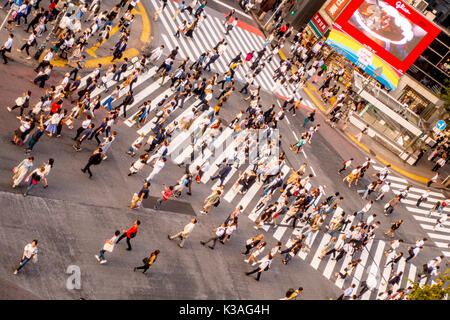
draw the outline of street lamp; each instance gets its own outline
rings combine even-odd
[[[65,11],[63,15],[58,15],[58,16],[55,23],[54,23],[53,27],[46,37],[44,42],[34,55],[34,59],[39,60],[39,59],[46,47],[55,29],[59,24],[60,20],[66,16],[68,12],[70,12],[73,7],[75,6],[73,3],[69,3],[67,7],[67,5],[65,5]]]

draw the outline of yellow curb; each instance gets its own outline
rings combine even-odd
[[[308,95],[311,100],[313,100],[313,101],[320,110],[325,113],[327,112],[327,109],[326,111],[312,94],[309,90],[308,88],[304,87],[303,89],[307,95]]]
[[[149,40],[151,32],[151,27],[149,18],[147,13],[142,3],[138,3],[139,11],[133,8],[133,13],[142,16],[142,24],[143,24],[141,32],[140,41],[145,43]],[[113,55],[105,57],[90,59],[86,60],[85,68],[96,67],[99,63],[103,66],[111,64],[115,62],[111,62]],[[136,56],[141,52],[135,48],[131,48],[125,51],[124,51],[121,59],[116,60],[119,61],[126,57],[130,59]],[[67,60],[52,60],[52,65],[55,67],[63,67],[67,65]],[[95,48],[91,47],[86,52],[90,55],[96,56],[95,51],[99,48]],[[43,59],[44,53],[41,56],[40,60]]]
[[[108,65],[113,63],[115,62],[111,62],[112,56],[98,58],[86,60],[85,68],[87,68],[96,67],[99,62],[103,66]],[[120,61],[122,59],[126,57],[130,59],[138,55],[139,51],[135,48],[131,48],[123,52],[123,55],[121,59],[117,59],[116,61]],[[67,60],[52,60],[52,65],[55,67],[63,67],[67,64]]]
[[[389,162],[378,156],[376,156],[377,159],[385,165],[390,164],[392,169],[403,175],[419,182],[426,183],[430,180],[430,179],[419,176],[416,175],[399,168],[393,165]],[[347,135],[351,140],[368,153],[370,153],[369,149],[364,145],[358,141],[358,140],[348,133],[347,134]]]

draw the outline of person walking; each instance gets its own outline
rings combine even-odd
[[[367,202],[361,210],[357,212],[357,216],[359,214],[361,214],[361,221],[365,220],[364,219],[364,214],[368,212],[371,208],[373,204],[373,201],[371,200],[368,202]]]
[[[392,276],[385,284],[387,286],[386,290],[391,290],[394,286],[399,284],[402,278],[403,272],[404,271],[401,271]]]
[[[7,40],[3,45],[0,50],[0,53],[4,61],[3,64],[7,64],[9,62],[5,53],[7,52],[10,53],[11,51],[12,46],[14,37],[14,34],[10,33]]]
[[[356,286],[355,284],[351,284],[350,286],[343,290],[342,294],[335,300],[346,300],[350,299],[353,294],[354,291]]]
[[[259,267],[252,271],[244,273],[248,276],[254,273],[257,273],[257,275],[255,279],[257,281],[259,281],[261,276],[262,271],[268,271],[270,268],[270,266],[273,261],[273,257],[272,253],[269,253],[268,255],[258,262],[260,263]]]
[[[31,260],[35,263],[38,261],[37,256],[38,250],[37,246],[38,242],[38,240],[33,240],[32,242],[27,244],[24,248],[24,250],[20,263],[19,267],[14,270],[13,275],[17,275],[20,270]]]
[[[95,255],[95,257],[100,264],[103,264],[107,262],[107,261],[104,255],[106,251],[107,252],[112,253],[112,252],[117,241],[120,235],[120,231],[118,230],[116,230],[113,237],[109,239],[106,239],[105,243],[99,253],[99,255]]]
[[[395,231],[398,230],[403,222],[403,220],[401,219],[396,222],[392,223],[390,229],[385,232],[385,235],[387,235],[391,234],[391,238],[393,238],[395,234]]]
[[[390,187],[391,183],[389,182],[385,182],[387,183],[383,183],[375,200],[376,201],[382,200],[385,194],[389,192],[390,191]]]
[[[439,176],[439,172],[435,172],[437,173],[427,182],[427,186],[428,188],[430,187],[432,183],[437,183]]]
[[[227,163],[224,167],[219,170],[218,174],[210,178],[213,182],[215,179],[219,179],[220,180],[219,187],[223,185],[226,178],[231,171],[232,169],[232,165],[229,163]]]
[[[95,150],[91,156],[88,161],[88,162],[85,167],[80,170],[84,173],[86,173],[86,170],[89,174],[89,178],[93,178],[91,177],[93,176],[91,171],[90,168],[93,165],[98,165],[102,162],[103,158],[103,152],[102,148],[99,148]]]
[[[206,241],[200,241],[200,242],[203,246],[212,241],[213,242],[212,246],[208,246],[209,248],[213,250],[218,239],[219,240],[223,240],[226,234],[226,226],[223,224],[213,230],[215,233],[215,235],[210,238]]]
[[[315,119],[314,119],[316,111],[314,109],[312,112],[308,113],[307,117],[304,119],[303,128],[306,128],[306,126],[309,121],[314,122]]]
[[[398,239],[396,240],[390,241],[390,248],[388,250],[384,251],[385,256],[386,256],[390,253],[396,250],[400,245],[400,244],[404,242],[402,239]]]
[[[447,215],[444,215],[440,217],[436,220],[436,224],[432,227],[432,230],[435,231],[437,227],[442,228],[446,220],[447,221],[449,218],[449,214],[445,214]]]
[[[35,185],[37,185],[43,178],[45,170],[45,167],[43,166],[38,169],[33,170],[28,176],[25,180],[25,181],[29,181],[29,185],[27,189],[23,195],[24,197],[28,196],[29,192],[33,189]]]
[[[142,274],[146,274],[147,270],[153,265],[157,258],[160,252],[160,250],[156,250],[152,252],[149,257],[145,257],[143,260],[143,265],[138,267],[134,267],[133,271],[142,270],[143,270]]]
[[[387,266],[391,265],[390,270],[391,268],[391,272],[396,264],[400,261],[403,256],[403,252],[399,252],[398,254],[393,257],[392,258],[388,263],[386,263],[384,267],[386,268]]]
[[[154,207],[155,210],[159,210],[161,206],[163,201],[167,201],[172,195],[173,194],[174,186],[171,186],[167,187],[164,183],[163,186],[164,191],[161,191],[162,197],[157,200]]]
[[[341,174],[341,172],[342,172],[348,169],[353,161],[355,159],[351,158],[349,159],[345,161],[344,160],[343,166],[339,171],[338,169],[338,173]]]
[[[205,198],[203,207],[200,213],[204,215],[208,214],[212,206],[218,207],[216,206],[218,206],[220,202],[220,198],[222,194],[223,193],[219,190],[215,190],[206,198]]]
[[[385,205],[384,210],[384,215],[387,216],[391,214],[394,210],[400,203],[400,198],[401,197],[397,196],[396,197],[392,199]]]
[[[120,110],[120,107],[123,107],[123,117],[126,118],[126,108],[134,103],[133,91],[128,91],[127,94],[122,102],[116,107],[115,108],[116,110]]]
[[[34,166],[33,162],[34,158],[35,157],[31,156],[22,161],[16,166],[13,169],[14,176],[13,177],[13,181],[12,188],[14,188],[20,184],[27,174],[29,170]]]
[[[168,235],[168,239],[171,240],[173,240],[177,238],[181,239],[181,241],[178,245],[181,249],[183,246],[185,241],[189,236],[192,232],[195,227],[197,221],[194,217],[194,219],[191,219],[189,223],[184,227],[183,231],[177,233],[173,235],[172,236]]]
[[[408,250],[409,255],[406,259],[405,262],[408,262],[413,259],[417,257],[420,252],[423,251],[423,247],[415,246],[414,248],[410,247]]]
[[[141,224],[140,220],[135,220],[132,226],[127,230],[122,230],[122,235],[118,238],[116,243],[119,243],[122,239],[126,237],[127,246],[128,246],[126,250],[131,251],[132,249],[131,243],[130,240],[136,236],[138,230],[138,226]]]
[[[249,238],[246,242],[246,250],[245,252],[241,252],[242,255],[248,255],[252,249],[258,245],[262,240],[264,238],[264,234],[260,234],[255,237],[253,237]]]
[[[139,192],[134,194],[132,200],[130,207],[130,209],[135,209],[140,207],[143,199],[147,199],[149,194],[149,190],[151,183],[149,182],[145,182],[143,186]]]
[[[423,201],[427,201],[428,198],[430,194],[431,190],[427,189],[420,197],[417,201],[416,205],[418,208]]]

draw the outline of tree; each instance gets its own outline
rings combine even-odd
[[[418,282],[413,282],[413,286],[412,291],[408,296],[408,300],[442,300],[448,298],[450,291],[450,274],[449,276],[450,269],[447,269],[443,275],[441,274],[434,280],[436,283],[432,285],[426,284],[421,287]]]

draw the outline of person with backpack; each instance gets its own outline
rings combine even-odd
[[[149,182],[145,182],[139,193],[134,193],[130,207],[130,209],[135,209],[139,207],[140,207],[141,204],[143,199],[147,199],[149,195],[149,187],[150,189],[151,183]]]
[[[160,250],[155,250],[155,251],[151,253],[149,257],[145,257],[143,260],[144,265],[137,267],[134,268],[134,271],[138,270],[143,269],[143,274],[146,274],[147,270],[151,267],[156,260],[160,252]]]

